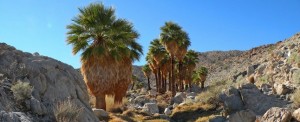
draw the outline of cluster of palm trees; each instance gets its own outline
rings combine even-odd
[[[148,79],[148,84],[150,83],[149,79],[151,72],[155,75],[156,87],[157,92],[164,93],[168,90],[172,92],[173,97],[177,91],[183,91],[184,88],[191,87],[192,77],[193,72],[196,67],[196,63],[198,62],[198,53],[192,50],[188,50],[188,48],[191,44],[187,33],[177,24],[173,22],[166,22],[164,26],[161,29],[160,39],[154,39],[150,44],[149,50],[146,57],[147,63],[143,68],[143,72]]]
[[[106,7],[101,3],[93,3],[85,7],[79,9],[79,14],[73,19],[71,24],[67,26],[67,43],[72,45],[73,49],[73,54],[81,53],[81,72],[88,88],[96,98],[96,108],[105,109],[105,95],[114,95],[115,104],[121,103],[122,99],[125,95],[132,78],[132,62],[139,59],[140,55],[142,55],[142,46],[135,41],[140,36],[134,29],[131,23],[124,19],[120,19],[115,16],[115,10],[111,7]],[[155,73],[157,89],[161,94],[167,91],[167,86],[174,96],[176,91],[182,91],[184,87],[184,83],[190,85],[192,80],[191,75],[196,66],[198,60],[198,56],[196,52],[188,49],[190,45],[188,34],[178,25],[172,22],[166,22],[164,26],[161,29],[160,39],[156,39],[151,42],[149,53],[147,55],[148,64],[143,67],[144,74],[148,79],[148,89],[151,89],[149,80],[151,73]]]

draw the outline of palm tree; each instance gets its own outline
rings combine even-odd
[[[197,71],[197,73],[201,83],[201,88],[204,88],[204,83],[208,74],[208,71],[206,67],[200,67]]]
[[[157,64],[152,55],[149,51],[146,56],[146,61],[147,61],[150,68],[155,77],[155,79],[156,83],[155,81],[156,86],[156,88],[158,84],[158,80],[157,73],[158,75],[157,66],[158,68]],[[157,87],[156,89],[157,93],[158,92],[158,88]]]
[[[149,50],[149,54],[152,55],[153,59],[155,60],[158,72],[157,71],[158,75],[158,84],[156,85],[159,92],[162,93],[162,79],[161,66],[161,62],[163,59],[166,53],[167,53],[164,47],[160,42],[159,39],[154,39],[150,44]]]
[[[121,102],[123,97],[126,93],[128,86],[131,82],[132,70],[132,63],[134,60],[138,60],[142,52],[142,47],[136,41],[139,35],[133,28],[133,25],[125,19],[118,19],[115,15],[115,10],[111,7],[106,7],[101,3],[95,3],[79,9],[79,14],[71,20],[74,22],[67,26],[68,31],[67,34],[67,43],[73,45],[73,54],[81,53],[81,64],[82,62],[81,71],[85,81],[89,89],[96,98],[96,108],[105,109],[105,95],[115,95],[115,103]]]
[[[172,94],[174,97],[176,92],[175,85],[175,80],[174,67],[175,55],[177,51],[179,46],[180,46],[180,42],[186,40],[187,34],[183,31],[179,25],[172,22],[166,22],[164,26],[162,28],[161,26],[161,31],[162,31],[160,35],[161,39],[161,43],[163,44],[170,55],[171,59],[171,80],[172,84],[171,88],[172,90]]]
[[[178,69],[179,79],[179,83],[180,91],[182,91],[184,86],[183,85],[182,76],[184,75],[180,72],[182,72],[182,63],[185,56],[187,52],[187,50],[191,43],[189,40],[188,34],[186,32],[182,32],[183,39],[184,40],[180,41],[179,45],[178,50],[177,50],[175,55],[177,60],[178,60]]]
[[[188,84],[189,87],[191,87],[191,84],[193,72],[196,67],[196,63],[197,64],[199,60],[198,55],[198,53],[192,50],[189,50],[184,58],[183,63],[185,71],[184,73],[186,77],[185,78],[185,82],[186,80],[185,84]]]
[[[148,64],[147,64],[143,66],[142,69],[142,70],[144,74],[147,79],[148,83],[148,90],[151,90],[150,81],[151,70]]]

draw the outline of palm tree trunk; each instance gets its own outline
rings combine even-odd
[[[134,88],[135,82],[134,80],[131,88],[132,91]]]
[[[156,92],[158,92],[158,80],[157,73],[155,73],[156,86]]]
[[[95,96],[96,100],[96,105],[94,106],[98,109],[102,109],[106,110],[105,96],[105,94],[102,94]]]
[[[148,84],[148,90],[151,90],[150,82],[150,78],[148,77],[147,76]]]
[[[175,79],[174,74],[174,56],[171,56],[171,72],[172,76],[171,74],[172,78],[171,76],[172,88],[172,96],[174,97],[176,93]]]
[[[182,76],[181,71],[182,67],[181,69],[182,65],[182,61],[179,61],[178,68],[178,70],[179,74],[178,72],[179,76],[179,83],[178,81],[179,85],[179,91],[182,92],[183,91],[183,87]]]
[[[169,91],[173,90],[172,89],[171,85],[172,87],[171,76],[171,72],[169,72],[168,83],[169,81],[168,90]]]
[[[158,75],[158,83],[156,87],[157,87],[159,93],[161,93],[161,77],[160,68],[158,68],[158,73],[157,71]]]

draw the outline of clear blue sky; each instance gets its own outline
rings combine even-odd
[[[110,0],[104,0],[103,3],[107,6],[114,6],[118,17],[127,19],[133,23],[136,29],[141,35],[138,42],[143,45],[144,54],[147,52],[150,41],[157,37],[160,32],[159,28],[163,25],[165,21],[173,21],[181,25],[189,34],[192,44],[190,48],[201,52],[215,50],[247,50],[260,45],[272,43],[285,39],[300,31],[300,0],[203,0]],[[48,56],[54,58],[71,65],[76,68],[80,67],[80,60],[79,55],[73,56],[71,53],[71,46],[66,44],[66,25],[70,24],[72,18],[78,14],[78,7],[82,7],[94,2],[101,2],[90,0],[9,0],[2,0],[0,3],[0,42],[4,42],[26,52],[38,52],[42,55]],[[144,56],[142,56],[140,62],[135,62],[136,65],[141,65],[145,63]]]

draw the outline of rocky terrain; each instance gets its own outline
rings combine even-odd
[[[200,61],[197,66],[206,66],[209,70],[209,74],[206,83],[206,88],[201,90],[198,92],[187,92],[179,93],[173,98],[169,100],[170,104],[165,105],[165,108],[161,108],[162,101],[169,101],[167,100],[149,100],[143,104],[139,106],[142,109],[149,108],[147,102],[156,103],[160,111],[156,111],[156,117],[168,121],[223,121],[238,122],[242,121],[251,122],[257,121],[264,122],[271,122],[276,121],[281,122],[300,121],[299,117],[300,105],[299,101],[300,77],[300,32],[288,39],[272,44],[260,46],[247,51],[214,51],[202,53],[199,53],[199,57]],[[140,96],[136,97],[132,96],[128,98],[133,100],[134,102],[129,104],[135,104],[135,99],[140,98]],[[144,93],[144,96],[153,94],[154,90],[149,93]],[[189,112],[198,112],[199,114],[190,115]],[[142,79],[143,75],[137,75]],[[208,105],[212,105],[214,107],[207,107]],[[178,108],[186,110],[184,112]],[[206,110],[202,107],[206,106]],[[176,102],[171,102],[175,100]]]
[[[0,122],[17,122],[21,121],[24,122],[39,121],[43,122],[64,121],[79,121],[84,122],[95,121],[99,121],[97,117],[94,115],[89,103],[89,99],[87,89],[80,73],[70,66],[54,59],[45,56],[41,56],[37,53],[33,54],[28,53],[17,50],[13,47],[0,42]]]
[[[118,122],[127,121],[131,122],[138,121],[145,121],[198,122],[256,122],[279,122],[300,121],[300,32],[289,39],[281,41],[275,44],[264,45],[247,51],[215,51],[199,53],[199,57],[200,61],[196,67],[204,66],[208,68],[209,72],[204,89],[199,88],[199,86],[194,85],[192,91],[178,92],[173,98],[169,92],[165,94],[158,94],[153,90],[148,91],[144,88],[136,88],[128,91],[122,105],[117,106],[107,105],[107,112],[100,109],[92,109],[93,105],[93,98],[90,96],[79,72],[72,67],[59,61],[45,56],[41,56],[37,53],[32,54],[20,51],[10,46],[0,42],[0,121],[11,122],[16,122],[20,121],[24,122],[37,121],[49,122],[56,121],[78,121],[82,122],[113,121]],[[141,67],[135,66],[133,72],[139,82],[147,82],[141,71]],[[107,96],[107,103],[113,103],[112,99]],[[152,77],[152,87],[155,87],[154,80]]]

